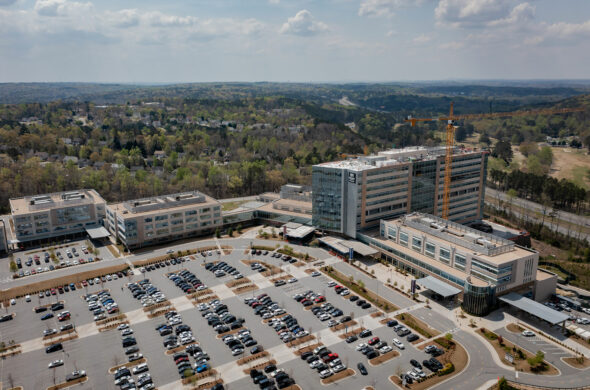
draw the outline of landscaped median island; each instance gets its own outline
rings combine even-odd
[[[396,319],[402,322],[409,327],[413,329],[427,339],[434,337],[441,333],[432,328],[420,320],[408,313],[403,313],[395,316]]]
[[[486,339],[489,344],[495,349],[501,361],[506,364],[514,367],[519,371],[529,373],[547,375],[559,375],[558,370],[544,360],[544,355],[540,350],[535,354],[523,349],[512,343],[504,339],[495,333],[484,328],[480,328],[477,333],[482,337]],[[513,363],[506,359],[512,355]]]
[[[579,356],[562,358],[563,361],[567,364],[573,367],[578,369],[582,369],[582,370],[590,367],[590,359],[589,359],[582,355],[577,355]]]
[[[321,380],[321,383],[324,385],[330,384],[356,374],[356,373],[353,369],[349,368],[348,368],[344,370]]]
[[[446,380],[453,376],[462,372],[467,365],[469,360],[468,355],[463,346],[452,339],[452,334],[447,336],[438,338],[433,341],[420,346],[419,349],[423,350],[429,345],[433,345],[438,344],[437,347],[442,347],[444,353],[436,358],[439,362],[443,364],[443,368],[436,372],[432,372],[423,378],[412,384],[405,385],[409,389],[422,390],[430,388],[437,384]],[[406,374],[399,368],[396,374],[389,377],[389,380],[400,387],[403,384],[400,375]]]
[[[369,360],[369,364],[372,366],[377,366],[386,362],[400,355],[399,351],[393,350],[392,350],[372,359]]]
[[[354,281],[353,277],[348,277],[339,271],[330,266],[325,266],[320,268],[323,273],[331,277],[350,290],[361,296],[366,300],[386,312],[391,312],[399,309],[396,305],[386,300],[370,290],[366,289],[362,281]]]
[[[79,384],[84,383],[89,380],[87,376],[83,376],[83,377],[75,379],[74,380],[65,382],[47,387],[47,390],[57,390],[62,389]]]

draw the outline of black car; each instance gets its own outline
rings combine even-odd
[[[354,335],[350,335],[352,336],[347,337],[345,341],[348,343],[350,343],[354,342],[358,340],[358,337]]]
[[[411,342],[418,340],[420,338],[417,335],[412,333],[413,334],[408,335],[407,338],[408,341]]]
[[[4,322],[12,320],[13,318],[12,314],[7,314],[0,317],[0,322]]]
[[[366,329],[359,333],[359,337],[364,338],[371,336],[372,336],[372,331],[368,329]]]
[[[377,357],[381,354],[376,350],[372,350],[374,351],[371,351],[366,355],[367,359],[372,359]]]
[[[129,337],[122,340],[122,344],[123,348],[126,348],[137,344],[136,339],[132,337]]]
[[[302,353],[300,357],[303,360],[307,361],[307,359],[311,357],[312,355],[313,357],[313,353],[309,351]]]
[[[52,304],[51,309],[53,311],[61,310],[64,309],[64,304],[60,302],[61,303],[56,303]]]
[[[357,366],[359,370],[359,372],[363,375],[368,375],[368,372],[366,368],[363,364],[364,363],[358,363]]]
[[[411,361],[410,359],[410,364],[415,367],[419,369],[423,368],[422,367],[421,365],[417,360],[413,359]]]
[[[47,307],[43,306],[39,306],[41,307],[36,307],[35,309],[35,313],[38,313],[47,311]]]
[[[134,346],[130,347],[125,350],[125,354],[128,355],[139,352],[139,348],[137,346]]]
[[[261,345],[257,345],[251,349],[250,352],[252,355],[255,354],[259,353],[263,351],[263,347]]]
[[[45,349],[46,351],[46,353],[50,353],[58,351],[63,350],[63,346],[61,343],[57,343],[49,346]]]

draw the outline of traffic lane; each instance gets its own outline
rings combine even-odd
[[[456,326],[452,321],[438,313],[432,310],[424,308],[418,308],[420,309],[413,310],[410,314],[420,319],[430,326],[439,331],[443,333],[447,332],[455,328]]]
[[[381,296],[397,306],[401,308],[412,306],[414,302],[404,296],[395,292],[389,288],[383,285],[383,283],[377,279],[370,278],[362,272],[344,262],[338,262],[332,265],[334,268],[346,275],[350,275],[352,274],[355,280],[362,280],[365,284],[366,288]]]

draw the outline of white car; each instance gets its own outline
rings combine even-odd
[[[130,335],[134,333],[132,329],[130,328],[126,329],[125,329],[121,332],[121,336],[126,336]]]
[[[333,281],[329,281],[331,282],[328,282],[327,286],[329,287],[333,287],[337,285],[337,283]]]
[[[121,324],[117,327],[117,331],[118,330],[122,331],[120,330],[128,329],[129,327],[129,325],[125,323],[123,323]]]
[[[25,299],[27,303],[28,302],[31,302],[31,298],[30,295],[26,295]]]
[[[347,289],[346,289],[340,292],[341,297],[342,296],[346,296],[350,294],[350,291]]]
[[[392,347],[387,345],[385,346],[384,346],[379,350],[382,354],[392,351]]]
[[[319,360],[316,360],[310,363],[309,366],[311,369],[315,369],[316,368],[323,363],[322,362],[322,361],[318,359]]]
[[[59,360],[55,360],[51,362],[48,364],[48,368],[50,368],[50,369],[55,367],[62,366],[64,363],[64,361],[60,359]]]
[[[578,318],[576,321],[576,323],[586,325],[590,324],[590,320],[587,318]]]
[[[411,370],[414,372],[421,378],[425,378],[426,376],[426,374],[420,369],[416,367],[415,367]]]
[[[16,301],[14,298],[10,300],[10,304],[13,305],[17,304],[16,303]]]
[[[53,328],[54,329],[47,329],[43,331],[43,335],[46,336],[52,335],[57,333],[57,329]]]
[[[346,367],[344,365],[340,364],[332,368],[332,372],[335,373],[337,373],[346,369]]]
[[[166,251],[167,254],[171,254],[174,253],[174,250],[170,249]]]
[[[295,283],[299,280],[296,278],[292,278],[288,280],[288,283]]]
[[[356,350],[359,351],[367,346],[367,344],[365,343],[361,343],[357,345]]]
[[[535,335],[535,333],[529,330],[524,330],[522,333],[523,336],[528,337],[534,337]]]
[[[317,271],[315,271],[311,273],[311,275],[312,277],[316,277],[321,275],[321,273]]]
[[[404,345],[399,339],[395,338],[392,341],[393,344],[400,349],[405,349]]]
[[[407,376],[408,374],[412,379],[417,381],[419,379],[419,375],[412,370],[407,372]]]
[[[320,378],[322,379],[327,378],[333,375],[333,372],[330,370],[324,370],[320,372]]]

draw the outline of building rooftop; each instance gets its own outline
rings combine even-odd
[[[196,191],[179,193],[139,199],[122,202],[109,205],[109,207],[119,213],[126,214],[132,214],[136,216],[151,214],[155,212],[177,208],[187,208],[196,204],[203,205],[212,205],[220,203],[212,198],[206,195]]]
[[[49,209],[68,207],[75,205],[79,205],[101,203],[105,203],[104,199],[93,189],[81,189],[81,190],[61,192],[16,198],[9,199],[12,215],[18,215],[31,213]]]
[[[392,149],[379,152],[375,155],[366,156],[362,156],[345,160],[329,162],[318,164],[316,166],[332,168],[346,169],[359,172],[371,169],[408,163],[414,161],[419,161],[432,160],[445,154],[446,148],[442,146],[429,148],[421,146]],[[463,149],[455,146],[453,155],[474,153],[473,149]]]

